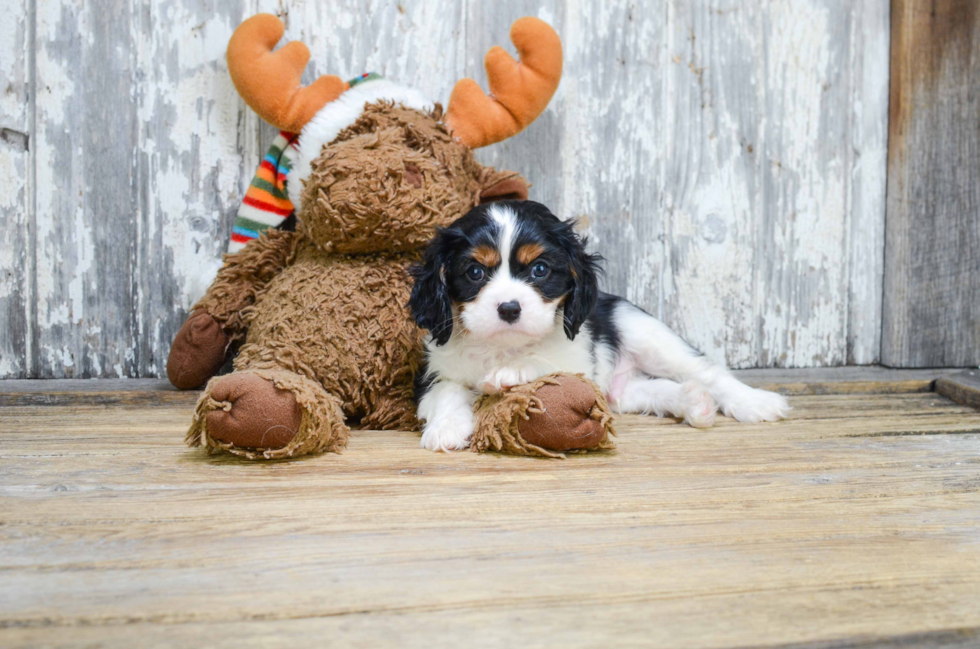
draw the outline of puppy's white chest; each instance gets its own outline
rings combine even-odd
[[[467,349],[463,355],[464,359],[478,369],[489,370],[499,366],[512,364],[517,359],[524,355],[515,350],[497,350],[481,349],[478,345]]]
[[[472,389],[478,389],[489,373],[501,368],[524,364],[531,355],[531,350],[524,347],[504,348],[475,343],[471,344],[464,342],[445,346],[457,348],[453,349],[441,348],[433,352],[430,357],[431,368],[442,376],[463,384]]]
[[[429,365],[432,372],[476,390],[480,390],[489,377],[502,376],[521,379],[518,383],[533,380],[541,376],[555,372],[584,372],[592,375],[592,364],[585,335],[574,343],[569,341],[561,330],[557,330],[543,339],[519,345],[505,346],[458,338],[441,347],[429,347]]]

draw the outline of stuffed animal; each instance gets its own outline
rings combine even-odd
[[[409,269],[435,232],[483,201],[527,197],[527,182],[516,173],[485,167],[476,162],[471,150],[503,140],[521,131],[543,111],[557,87],[562,69],[560,40],[550,26],[534,18],[519,19],[510,32],[521,59],[517,62],[496,46],[486,56],[491,97],[468,78],[457,83],[445,112],[416,91],[369,74],[348,82],[326,75],[304,88],[299,82],[310,51],[297,41],[272,51],[284,32],[280,20],[266,13],[248,19],[234,33],[227,51],[229,71],[241,96],[259,115],[282,131],[259,168],[239,211],[223,267],[174,339],[167,365],[168,379],[181,390],[204,387],[186,442],[254,459],[270,459],[343,449],[354,421],[364,428],[417,430],[412,380],[421,363],[421,335],[406,309],[410,291]],[[583,377],[555,376],[479,402],[472,449],[551,456],[566,450],[609,447],[609,408],[595,386]],[[236,350],[233,373],[214,377]]]

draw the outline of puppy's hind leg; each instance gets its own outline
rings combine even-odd
[[[651,376],[670,378],[680,382],[693,381],[705,387],[725,415],[743,422],[774,421],[785,417],[790,408],[784,397],[775,393],[752,388],[738,381],[724,366],[714,363],[688,344],[663,323],[640,309],[624,301],[617,308],[615,320],[621,336],[623,350],[631,356],[636,366]]]
[[[667,379],[654,379],[644,376],[637,376],[629,379],[621,395],[613,407],[621,413],[652,414],[659,417],[670,415],[683,418],[692,427],[707,428],[712,426],[717,406],[705,388],[692,380],[683,384]]]
[[[741,422],[776,421],[785,417],[791,409],[785,397],[777,393],[751,387],[739,381],[726,370],[717,377],[711,388],[711,392],[720,405],[722,412],[727,416],[732,417]]]

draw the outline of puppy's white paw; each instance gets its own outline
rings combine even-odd
[[[790,409],[788,402],[782,395],[764,390],[750,388],[742,391],[726,404],[724,411],[726,415],[732,417],[741,422],[776,421],[785,417]]]
[[[512,387],[528,383],[536,378],[530,368],[519,366],[505,366],[494,370],[488,373],[481,382],[482,390],[488,394],[497,394]]]
[[[685,400],[684,413],[684,420],[691,426],[697,428],[708,428],[713,425],[717,406],[714,400],[702,385],[694,381],[687,381],[680,386]]]
[[[441,451],[446,452],[467,449],[474,430],[475,422],[471,411],[449,413],[424,425],[420,444],[421,448],[433,451]]]

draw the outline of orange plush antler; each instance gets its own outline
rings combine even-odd
[[[467,78],[458,82],[452,92],[444,121],[455,138],[472,148],[476,148],[499,142],[521,131],[543,112],[558,86],[562,69],[562,48],[558,34],[546,23],[533,17],[523,17],[512,25],[510,36],[519,54],[520,60],[516,61],[499,46],[492,47],[484,58],[491,92],[489,98],[472,79]]]
[[[282,22],[272,14],[258,14],[243,22],[235,31],[228,45],[227,58],[230,75],[241,97],[260,117],[281,130],[298,133],[320,108],[339,97],[349,86],[337,76],[324,75],[308,86],[301,86],[301,77],[310,57],[309,49],[301,42],[290,42],[275,52],[271,51],[285,32]]]

